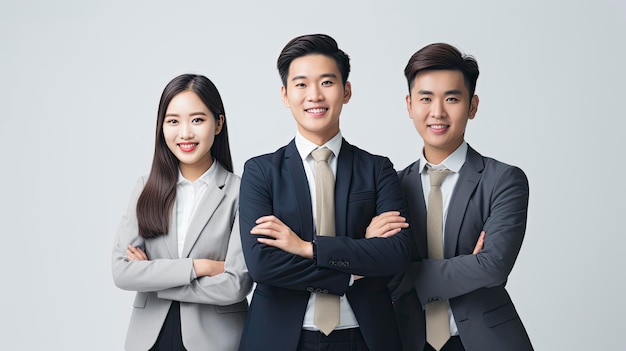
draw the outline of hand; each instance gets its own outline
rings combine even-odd
[[[214,276],[220,274],[224,272],[224,261],[218,261],[207,259],[194,259],[193,264],[194,272],[198,278],[205,276]]]
[[[253,227],[250,233],[256,235],[263,235],[271,238],[258,238],[257,241],[266,245],[278,248],[286,252],[301,256],[302,257],[312,259],[313,257],[313,250],[312,243],[303,240],[278,218],[272,215],[261,217],[256,221],[257,226]]]
[[[482,231],[477,242],[472,254],[476,255],[477,254],[483,249],[484,245],[484,243],[485,231]]]
[[[408,228],[409,224],[407,223],[405,217],[400,216],[400,212],[396,211],[388,211],[390,212],[385,212],[373,218],[370,224],[367,228],[365,237],[368,238],[380,237],[385,238],[390,237],[398,233],[404,228]]]
[[[132,245],[128,245],[128,248],[126,253],[127,255],[127,260],[131,261],[135,260],[136,261],[144,260],[148,260],[146,253],[140,248],[138,247],[133,247]]]

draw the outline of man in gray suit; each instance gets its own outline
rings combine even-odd
[[[532,345],[505,287],[506,283],[522,244],[526,226],[529,189],[527,179],[522,170],[481,155],[466,143],[464,134],[467,122],[476,116],[479,99],[474,93],[479,72],[477,63],[473,57],[464,55],[449,44],[437,43],[422,48],[411,57],[405,69],[409,90],[406,100],[409,115],[423,140],[423,151],[418,160],[399,173],[409,211],[411,228],[415,237],[414,258],[410,267],[404,274],[397,276],[390,285],[404,350],[464,350],[473,351],[532,350]],[[440,187],[432,177],[443,172]]]

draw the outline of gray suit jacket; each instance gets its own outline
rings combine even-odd
[[[414,261],[408,271],[396,277],[390,285],[397,319],[401,333],[404,350],[423,350],[425,341],[425,323],[423,309],[426,304],[440,300],[449,300],[464,348],[469,351],[527,351],[533,349],[525,329],[505,288],[506,281],[520,250],[525,232],[529,191],[527,178],[521,169],[482,156],[469,146],[466,159],[450,201],[445,227],[444,260],[422,259],[427,257],[426,208],[421,182],[419,160],[399,173],[409,211],[411,226],[416,242]],[[478,255],[471,255],[482,229],[486,232],[484,248]]]
[[[182,257],[178,259],[176,227],[176,205],[173,210],[168,234],[152,239],[144,239],[137,235],[136,203],[147,178],[140,178],[132,196],[129,207],[119,226],[112,254],[112,271],[115,284],[121,289],[137,291],[125,345],[126,350],[148,350],[156,341],[172,300],[179,301],[183,342],[187,350],[237,350],[247,312],[247,294],[251,291],[252,281],[248,273],[242,252],[239,233],[238,204],[240,179],[216,163],[217,168],[214,176],[215,184],[207,189],[190,223],[184,246]],[[211,277],[203,277],[192,280],[193,258],[204,258],[225,261],[225,273]],[[129,261],[125,258],[128,244],[144,249],[148,257],[148,261]]]

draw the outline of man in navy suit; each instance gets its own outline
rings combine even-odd
[[[467,144],[464,138],[466,124],[476,115],[479,99],[474,93],[479,72],[477,63],[473,57],[465,55],[446,43],[435,43],[422,48],[411,57],[405,69],[409,90],[406,100],[409,115],[423,141],[423,150],[418,160],[399,173],[408,208],[415,240],[415,257],[408,270],[395,278],[391,284],[395,310],[402,339],[403,350],[529,351],[533,349],[523,324],[505,288],[506,283],[520,250],[525,232],[529,191],[527,178],[522,170],[481,155]],[[443,246],[443,258],[432,257],[427,238],[427,218],[430,211],[427,200],[432,190],[429,169],[443,171],[447,173],[441,184],[443,223],[438,226],[443,235],[438,237]],[[426,316],[430,306],[443,305],[441,324],[432,323]],[[445,338],[427,337],[429,330],[434,332],[445,329]]]
[[[337,47],[335,40],[327,35],[317,34],[297,37],[290,41],[280,53],[277,64],[283,85],[281,89],[283,102],[291,111],[297,125],[296,136],[289,144],[272,153],[252,158],[245,163],[240,192],[240,223],[243,251],[250,274],[257,283],[239,350],[400,350],[400,341],[387,284],[391,276],[405,270],[410,260],[411,235],[406,229],[408,224],[396,220],[407,216],[397,174],[388,158],[370,154],[350,144],[342,138],[339,121],[342,108],[351,98],[349,56]],[[334,199],[335,233],[320,233],[316,231],[315,170],[311,152],[326,147],[332,152],[328,163],[335,177]],[[322,331],[314,319],[316,300],[319,295],[335,295],[339,302],[339,322],[330,332]],[[386,211],[396,211],[384,215],[393,219],[384,237],[366,238],[366,231],[376,227],[375,217]]]

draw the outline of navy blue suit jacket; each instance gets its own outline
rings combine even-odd
[[[387,158],[370,154],[344,141],[338,157],[335,190],[336,237],[317,237],[317,260],[310,260],[257,242],[257,236],[250,234],[257,218],[274,214],[304,240],[311,241],[315,238],[309,187],[302,160],[293,141],[273,153],[252,158],[245,163],[240,192],[240,226],[243,250],[250,275],[257,284],[240,344],[240,350],[296,350],[309,296],[313,292],[346,295],[360,326],[364,338],[370,350],[399,350],[400,343],[387,284],[391,275],[405,271],[410,260],[411,235],[406,229],[391,238],[364,239],[366,229],[373,217],[385,211],[397,210],[407,217],[398,177],[391,163]],[[349,287],[350,274],[365,276]]]
[[[392,283],[394,306],[398,320],[404,350],[423,350],[425,342],[425,321],[422,309],[426,304],[440,300],[449,300],[463,345],[467,351],[528,351],[533,349],[523,324],[505,288],[506,281],[517,257],[525,234],[529,191],[527,178],[522,170],[481,155],[469,146],[467,155],[451,198],[446,221],[443,260],[423,259],[427,257],[426,210],[420,173],[421,166],[418,161],[404,169],[399,174],[409,210],[416,246],[414,250],[416,256],[405,274],[395,277]],[[472,252],[482,229],[486,232],[484,247],[479,254],[473,256]]]

